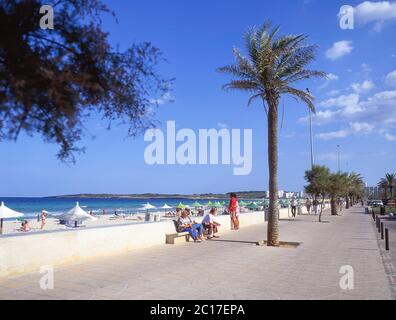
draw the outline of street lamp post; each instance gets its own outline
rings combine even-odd
[[[313,146],[313,138],[312,121],[312,111],[309,107],[308,109],[309,110],[309,114],[310,132],[310,144],[311,162],[311,169],[313,169],[314,163]],[[306,90],[310,95],[310,91],[308,87]]]
[[[309,109],[309,113],[310,127],[310,141],[311,157],[311,168],[313,169],[314,164],[313,147],[313,142],[312,125],[312,113],[311,109]]]
[[[340,172],[340,145],[337,145],[338,153],[338,172]]]

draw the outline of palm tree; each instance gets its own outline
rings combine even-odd
[[[311,170],[307,170],[305,173],[305,180],[309,183],[305,187],[305,191],[310,194],[316,199],[322,198],[321,199],[319,218],[319,222],[322,222],[322,216],[325,199],[326,195],[328,191],[329,181],[331,173],[330,174],[330,169],[325,166],[314,165]]]
[[[267,116],[268,128],[268,155],[270,200],[267,236],[269,246],[279,246],[278,211],[277,203],[278,197],[278,108],[281,95],[289,95],[304,103],[314,112],[313,96],[307,91],[290,86],[296,82],[314,77],[326,77],[325,73],[318,71],[304,69],[315,57],[316,46],[306,44],[307,35],[278,36],[279,27],[272,28],[270,22],[265,22],[262,27],[249,30],[245,36],[246,42],[247,56],[243,56],[238,50],[234,48],[235,64],[219,68],[220,72],[232,75],[235,78],[222,88],[241,90],[247,92],[251,95],[248,101],[248,106],[256,99],[261,99]]]
[[[394,197],[393,196],[393,189],[395,188],[396,184],[396,175],[394,172],[393,174],[387,173],[384,179],[383,177],[378,184],[378,186],[384,190],[386,195],[386,198],[388,198],[388,189],[390,193],[390,198]]]
[[[337,202],[339,198],[339,197],[343,196],[347,193],[348,187],[348,174],[346,173],[336,172],[338,173],[334,173],[330,174],[328,182],[327,191],[330,197],[331,213],[331,215],[335,216],[338,215],[337,206]]]
[[[353,172],[347,175],[347,183],[346,188],[347,192],[346,197],[347,203],[346,208],[348,209],[350,205],[354,205],[355,204],[357,200],[362,198],[364,193],[364,183],[363,178],[360,174]]]

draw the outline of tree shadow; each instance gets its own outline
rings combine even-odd
[[[216,239],[212,239],[208,241],[217,242],[236,243],[248,244],[252,244],[258,246],[266,247],[267,245],[267,240],[253,241],[232,240],[228,240],[224,239],[222,240]],[[279,248],[296,248],[302,243],[296,242],[290,242],[280,241],[279,244]]]
[[[256,245],[257,243],[257,241],[250,241],[234,240],[218,239],[212,239],[207,241],[215,242],[219,242],[234,243],[253,244]]]

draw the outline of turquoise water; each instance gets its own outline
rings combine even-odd
[[[191,206],[195,201],[190,199],[120,199],[98,198],[69,198],[65,199],[53,198],[0,198],[0,202],[4,201],[5,205],[12,209],[25,214],[27,216],[35,217],[43,209],[53,214],[63,213],[71,209],[78,202],[83,209],[87,211],[91,210],[95,213],[102,213],[104,208],[107,214],[113,214],[115,209],[118,212],[133,213],[146,212],[140,208],[148,202],[158,208],[162,207],[165,203],[173,207],[177,206],[181,202],[184,204]],[[201,204],[205,204],[210,200],[198,200]],[[152,210],[154,211],[158,211],[162,209]],[[217,200],[210,199],[212,202]]]

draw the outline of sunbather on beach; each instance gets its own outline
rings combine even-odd
[[[22,221],[21,228],[20,230],[24,232],[28,232],[30,231],[30,227],[27,220],[26,219],[23,223]]]
[[[202,221],[202,226],[203,224],[204,228],[208,230],[208,235],[207,239],[215,238],[219,238],[220,237],[215,234],[218,233],[218,227],[222,226],[221,225],[221,224],[215,221],[216,209],[214,208],[212,208],[208,214],[204,216],[204,217]]]
[[[41,217],[41,229],[44,229],[44,227],[46,223],[46,215],[44,211],[45,210],[42,210]]]
[[[201,242],[203,239],[203,232],[204,230],[202,224],[197,223],[190,218],[187,210],[183,210],[179,219],[178,220],[178,224],[181,231],[188,232],[195,242]]]

